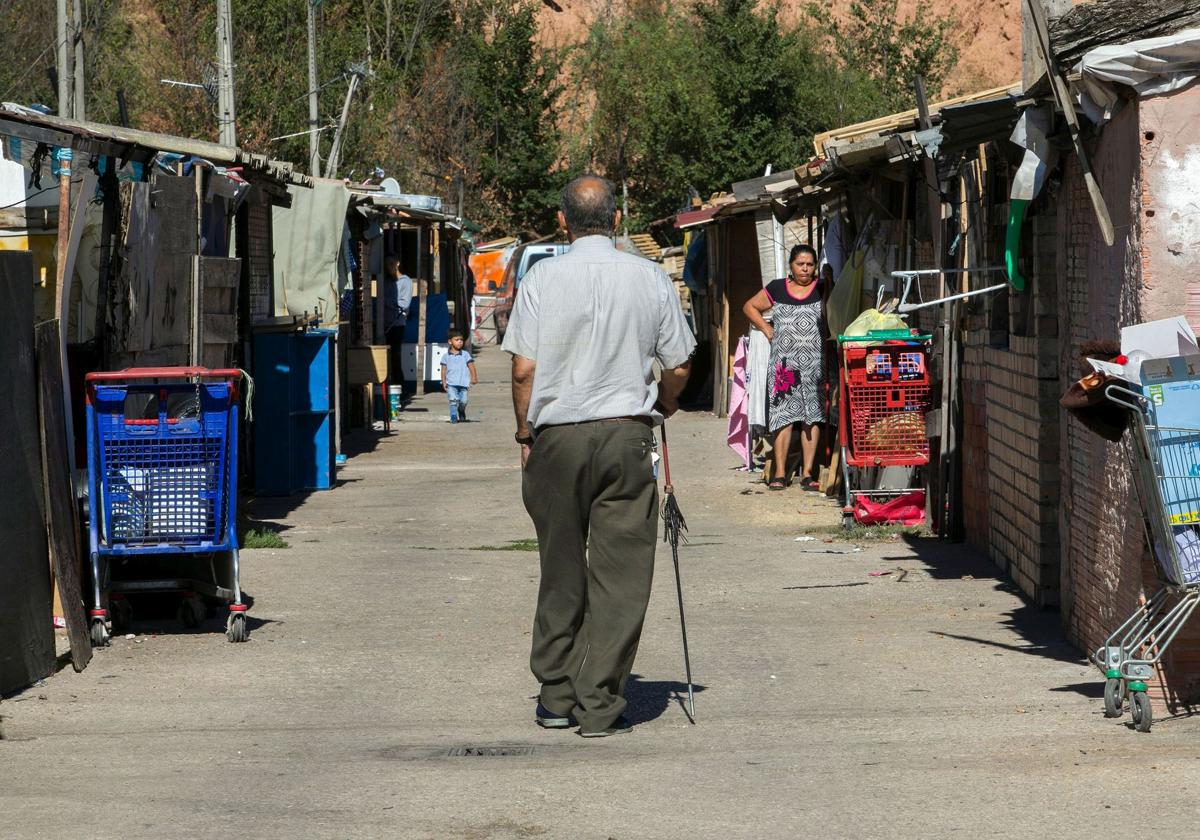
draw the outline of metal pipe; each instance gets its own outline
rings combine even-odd
[[[949,296],[933,301],[916,304],[902,304],[898,306],[897,311],[905,314],[925,308],[936,306],[971,297],[1003,290],[1008,286],[1007,282],[982,289],[964,293]]]

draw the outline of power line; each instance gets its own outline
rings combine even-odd
[[[57,183],[49,187],[43,188],[33,193],[26,195],[20,199],[8,205],[0,206],[0,210],[10,209],[26,202],[31,198],[42,194],[49,191],[59,189],[60,185]],[[83,179],[78,179],[71,182],[74,185],[81,184]]]
[[[60,39],[54,38],[51,42],[26,68],[22,74],[13,82],[3,95],[0,95],[0,100],[7,99],[10,94],[36,69],[38,64],[45,55],[59,46]]]

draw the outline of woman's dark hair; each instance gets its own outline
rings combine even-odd
[[[818,256],[816,251],[811,245],[802,243],[792,247],[788,259],[789,266],[796,258],[800,253],[809,253],[813,258],[815,264],[818,260]]]

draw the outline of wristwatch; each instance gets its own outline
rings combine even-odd
[[[533,435],[528,431],[523,432],[518,431],[513,437],[518,444],[530,446],[534,443]]]

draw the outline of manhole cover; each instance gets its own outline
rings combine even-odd
[[[534,751],[533,746],[476,746],[463,746],[450,749],[446,754],[450,757],[496,757],[525,756],[532,755]]]

